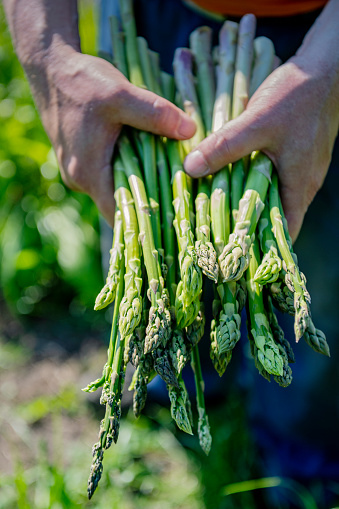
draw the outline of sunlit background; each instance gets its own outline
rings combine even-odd
[[[129,408],[130,396],[126,393],[119,442],[105,454],[103,478],[91,503],[86,499],[86,486],[91,460],[91,446],[96,440],[103,409],[99,404],[99,394],[86,395],[80,390],[99,375],[105,360],[110,327],[110,311],[96,314],[93,309],[94,300],[103,283],[101,264],[99,219],[95,206],[87,196],[69,191],[61,181],[54,152],[42,127],[20,64],[14,54],[3,11],[0,6],[0,409],[0,509],[54,509],[84,507],[129,509],[140,508],[182,509],[255,508],[273,507],[274,494],[281,493],[279,508],[296,507],[317,508],[313,494],[291,480],[262,476],[260,457],[247,426],[243,394],[228,386],[226,397],[207,403],[213,437],[212,451],[207,459],[200,450],[196,436],[186,436],[177,430],[170,416],[168,401],[151,400],[146,408],[145,415],[136,421]],[[79,2],[82,51],[95,55],[95,3],[83,0]]]

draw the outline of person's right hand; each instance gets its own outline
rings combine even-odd
[[[29,76],[34,96],[45,127],[56,153],[62,177],[66,185],[72,189],[87,193],[92,198],[107,221],[113,226],[114,210],[113,185],[111,162],[115,143],[123,124],[172,138],[183,139],[191,137],[195,131],[195,124],[184,112],[171,103],[149,91],[134,86],[112,65],[103,59],[83,54],[69,47],[61,47],[54,50],[53,60],[41,75]]]

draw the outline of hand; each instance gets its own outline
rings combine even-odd
[[[184,139],[193,136],[195,129],[194,122],[182,111],[164,99],[152,93],[134,86],[116,69],[105,60],[80,53],[66,46],[54,50],[53,59],[42,75],[30,77],[33,92],[46,130],[55,149],[62,177],[67,186],[73,189],[87,193],[93,199],[108,222],[113,226],[114,210],[113,184],[111,162],[114,146],[123,124],[173,138]]]
[[[274,71],[259,88],[250,100],[244,113],[204,140],[185,160],[185,168],[188,173],[195,177],[215,172],[227,164],[239,159],[255,150],[261,150],[272,160],[279,174],[281,198],[293,241],[297,238],[307,209],[323,182],[327,172],[335,139],[338,131],[338,94],[331,85],[331,79],[324,79],[322,72],[311,72],[308,67],[309,61],[301,56],[296,56]]]

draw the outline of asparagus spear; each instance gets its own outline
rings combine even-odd
[[[258,238],[260,242],[261,250],[264,255],[254,277],[254,281],[262,285],[275,282],[279,278],[279,274],[282,267],[282,261],[279,255],[277,245],[272,230],[272,225],[268,205],[266,205],[261,215],[258,225]]]
[[[269,197],[270,209],[270,215],[273,227],[273,231],[281,255],[284,261],[284,269],[286,272],[285,281],[289,289],[293,292],[294,296],[295,322],[294,329],[297,343],[302,336],[307,328],[310,318],[309,305],[310,301],[310,297],[305,284],[305,279],[301,277],[299,269],[291,253],[285,234],[279,202],[278,178],[275,172],[272,177],[272,183],[270,187]]]
[[[213,109],[213,115],[212,130],[215,131],[219,129],[227,122],[231,119],[232,105],[232,99],[235,65],[236,46],[238,31],[238,24],[231,21],[226,21],[223,25],[219,33],[219,48],[216,72],[217,79],[216,90],[216,96]]]
[[[202,112],[202,116],[206,133],[209,134],[212,129],[212,119],[215,96],[215,88],[214,69],[211,49],[212,51],[212,28],[205,26],[198,28],[191,33],[190,38],[190,48],[194,56],[197,69],[197,88]]]
[[[181,376],[179,376],[179,387],[169,386],[168,387],[169,396],[171,404],[171,415],[181,430],[189,434],[193,434],[192,431],[192,419],[190,402],[188,393],[183,380]]]
[[[279,376],[283,376],[284,365],[284,361],[273,338],[264,304],[263,297],[258,284],[254,280],[254,276],[258,266],[260,255],[258,242],[255,238],[250,249],[251,257],[249,267],[246,273],[248,296],[248,304],[249,314],[248,322],[249,333],[253,338],[255,345],[258,350],[257,354],[258,360],[262,366],[268,373]]]
[[[251,13],[242,17],[239,24],[238,33],[238,38],[236,51],[235,72],[233,89],[232,116],[233,119],[237,117],[243,113],[247,105],[249,98],[249,87],[252,64],[253,52],[253,42],[256,25],[256,19]],[[231,196],[232,218],[232,225],[235,226],[237,218],[239,202],[243,194],[245,176],[248,160],[248,158],[244,158],[232,164],[231,179]]]
[[[271,40],[265,37],[257,37],[254,41],[253,45],[254,47],[254,62],[250,84],[249,95],[252,96],[257,89],[273,70],[275,53],[274,46]]]
[[[113,62],[114,66],[128,78],[128,71],[126,59],[125,50],[124,35],[120,28],[120,24],[119,19],[115,16],[111,16],[110,21],[111,37],[113,53]]]
[[[129,80],[135,85],[145,89],[145,82],[142,73],[138,50],[137,38],[137,34],[133,10],[133,4],[132,0],[119,0],[120,14],[125,37],[125,47],[127,64]]]
[[[272,171],[272,163],[265,155],[259,152],[254,152],[251,157],[250,169],[246,183],[244,194],[239,203],[239,209],[237,215],[237,219],[228,243],[219,258],[220,268],[222,275],[223,281],[226,282],[240,279],[249,265],[250,256],[249,251],[252,241],[252,237],[264,206],[264,203],[268,189]]]
[[[114,231],[112,247],[110,251],[109,269],[105,284],[104,286],[96,298],[94,309],[99,310],[104,308],[114,301],[116,295],[116,291],[119,281],[119,269],[123,255],[123,250],[124,246],[123,241],[123,225],[121,212],[118,209],[115,214],[114,225]]]
[[[325,334],[314,326],[311,316],[310,309],[309,310],[309,318],[304,335],[304,338],[307,344],[313,348],[314,350],[327,356],[331,356],[330,355],[329,347],[327,343]],[[297,257],[293,250],[292,241],[290,236],[288,230],[287,222],[285,217],[280,198],[278,195],[279,209],[281,214],[284,231],[287,243],[292,256],[294,260],[296,265],[298,265]],[[306,279],[303,273],[300,271],[300,277],[306,286]],[[306,290],[306,299],[309,305],[310,303],[310,296]],[[286,285],[289,290],[289,294],[293,296],[293,289],[290,285],[290,288]],[[284,277],[287,284],[288,282],[288,278]]]
[[[285,337],[284,333],[278,322],[273,306],[271,297],[268,295],[266,295],[266,299],[265,306],[268,316],[268,318],[272,333],[276,344],[281,345],[284,349],[286,353],[287,357],[289,363],[295,363],[295,356],[290,344]]]
[[[195,246],[198,264],[206,276],[215,281],[217,280],[218,274],[218,265],[216,257],[216,253],[213,245],[210,241],[210,217],[209,213],[210,205],[210,178],[199,179],[198,186],[198,194],[195,201],[196,213],[196,229],[197,241]],[[191,51],[185,48],[178,48],[175,53],[173,64],[174,70],[175,81],[183,103],[185,111],[194,119],[197,125],[197,131],[190,141],[191,148],[194,148],[205,136],[205,129],[194,83],[194,78],[192,70],[193,62],[193,57]],[[210,40],[205,41],[205,35],[210,33],[197,31],[194,35],[192,40],[195,50],[206,42],[210,44]],[[207,70],[204,63],[206,59],[200,59],[200,73],[205,74]],[[205,77],[205,89],[208,88],[209,75]],[[210,97],[214,95],[214,89],[208,93]],[[209,112],[209,106],[204,109]],[[206,53],[210,53],[209,47]]]
[[[179,250],[179,262],[181,279],[177,287],[175,307],[177,323],[180,328],[186,327],[193,322],[199,311],[199,299],[202,287],[202,274],[197,262],[194,244],[194,239],[191,227],[189,211],[189,193],[187,187],[186,175],[183,168],[178,148],[178,143],[173,140],[168,140],[167,147],[172,174],[173,195],[174,199],[173,203],[175,214],[175,219],[173,223],[175,227]]]
[[[103,469],[102,463],[104,452],[111,444],[113,439],[116,441],[119,429],[120,405],[122,388],[121,373],[123,367],[121,339],[118,330],[119,309],[123,294],[124,286],[124,264],[121,262],[119,282],[115,301],[107,363],[105,366],[102,383],[100,380],[91,384],[84,390],[87,392],[92,392],[99,386],[97,382],[104,386],[101,402],[106,405],[106,410],[105,417],[100,426],[99,441],[93,447],[92,453],[93,457],[90,474],[88,482],[88,497],[91,498],[100,481]]]
[[[125,264],[126,270],[124,278],[125,280],[125,293],[120,305],[119,331],[124,338],[132,333],[139,323],[141,318],[142,310],[142,298],[141,291],[142,287],[141,268],[141,255],[138,238],[139,232],[137,218],[132,196],[130,191],[122,162],[118,155],[113,164],[114,173],[115,195],[115,199],[118,207],[122,214],[124,235],[125,253]]]

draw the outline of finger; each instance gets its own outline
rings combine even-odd
[[[301,193],[295,191],[300,187],[295,187],[293,188],[282,185],[280,185],[280,192],[282,204],[284,212],[288,225],[288,230],[293,242],[294,243],[298,236],[302,226],[303,221],[307,208],[304,204],[302,198]]]
[[[249,154],[254,150],[261,150],[265,144],[265,131],[259,128],[255,119],[250,113],[245,112],[236,119],[229,122],[223,127],[209,136],[199,144],[195,150],[188,154],[184,162],[184,167],[186,172],[193,177],[201,177],[216,172],[227,164],[234,162]]]
[[[122,95],[121,104],[119,104],[119,119],[121,123],[129,125],[138,129],[149,131],[155,134],[177,139],[188,139],[194,135],[196,128],[195,122],[184,112],[172,103],[161,97],[151,92],[132,85],[129,85],[124,91]]]

